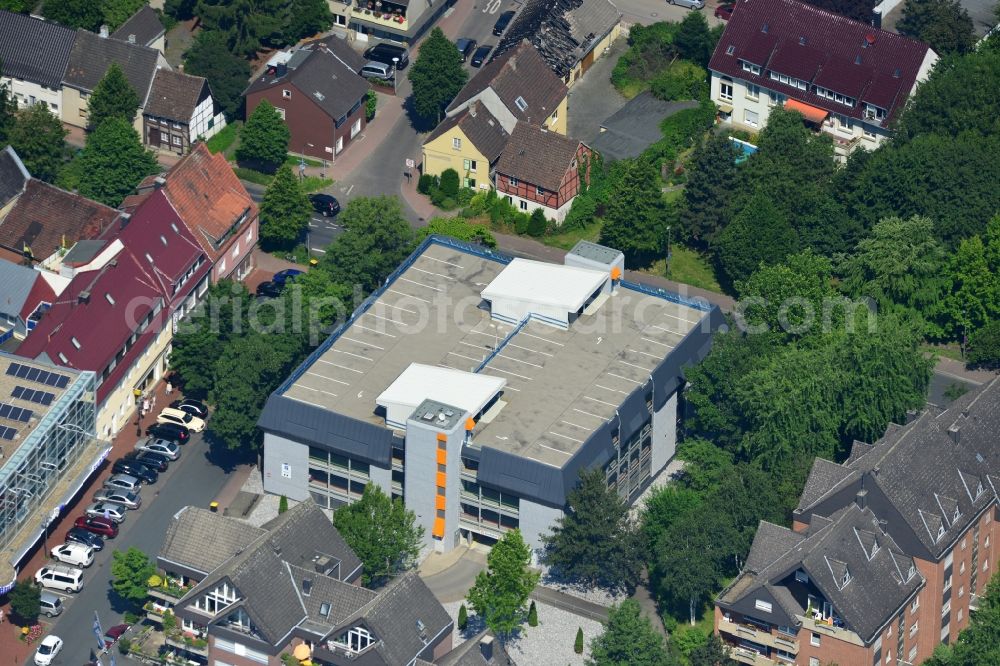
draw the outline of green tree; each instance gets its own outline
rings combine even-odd
[[[34,9],[37,5],[36,0],[0,0],[0,8],[15,13],[27,13]]]
[[[93,0],[44,0],[42,12],[46,19],[73,28],[80,28],[90,31],[97,31],[103,20],[102,4]]]
[[[602,633],[591,641],[591,654],[586,663],[590,666],[669,666],[673,663],[666,650],[662,636],[652,626],[649,619],[643,616],[639,604],[635,601],[630,599],[609,608],[608,620]]]
[[[543,209],[537,208],[531,213],[527,230],[528,235],[535,237],[539,237],[545,234],[548,226],[548,221],[545,216]]]
[[[457,196],[460,185],[460,181],[459,174],[454,169],[448,168],[441,172],[439,188],[446,197],[453,198]]]
[[[290,136],[288,127],[273,105],[268,100],[262,100],[252,112],[240,132],[240,144],[236,150],[236,159],[250,164],[262,171],[273,173],[286,161]]]
[[[701,12],[689,12],[681,22],[673,40],[673,46],[682,58],[693,61],[703,67],[707,67],[715,46],[715,40],[711,34],[706,20]]]
[[[465,631],[468,623],[468,612],[465,604],[463,602],[459,609],[457,621],[458,629],[461,631]]]
[[[962,241],[947,265],[946,274],[951,286],[941,306],[942,324],[945,334],[954,339],[980,328],[993,318],[1000,318],[1000,280],[988,261],[986,247],[979,235]]]
[[[457,53],[455,44],[449,40],[439,28],[434,28],[427,39],[422,44],[417,58],[413,65],[409,76],[412,87],[413,102],[415,114],[427,122],[440,122],[442,112],[455,97],[467,81],[468,76]]]
[[[115,31],[122,25],[144,5],[146,4],[146,0],[100,0],[100,4],[102,11],[104,24],[107,25],[110,31]]]
[[[415,514],[406,508],[401,499],[391,499],[375,484],[369,483],[365,488],[360,500],[340,508],[334,513],[333,521],[338,530],[363,563],[363,578],[365,586],[380,586],[396,575],[413,567],[419,555],[424,531],[422,527],[415,524]]]
[[[198,4],[198,0],[165,0],[164,5],[164,13],[172,17],[178,21],[184,21],[193,18]]]
[[[969,14],[957,0],[906,0],[903,6],[901,19],[896,23],[896,28],[900,33],[925,42],[939,54],[964,53],[972,50],[976,41],[973,22]]]
[[[347,285],[359,285],[366,294],[378,287],[415,248],[415,234],[403,214],[398,198],[385,196],[353,199],[340,214],[339,221],[345,228],[345,232],[338,237],[335,243],[328,247],[320,263],[330,272],[334,281]]]
[[[206,78],[212,90],[213,99],[219,103],[230,121],[242,116],[241,109],[243,102],[242,93],[251,75],[251,68],[248,62],[230,52],[227,45],[225,36],[222,32],[210,30],[201,30],[196,35],[191,45],[184,55],[184,69],[185,73]]]
[[[577,654],[582,654],[584,650],[584,636],[582,631],[582,627],[578,627],[578,631],[575,638],[574,643],[574,652]]]
[[[466,595],[472,609],[503,642],[526,621],[526,610],[525,605],[540,576],[530,569],[531,549],[524,541],[519,530],[515,529],[506,533],[493,547],[487,558],[487,568],[479,573],[473,586]]]
[[[21,620],[25,625],[34,624],[40,612],[40,588],[32,579],[26,579],[17,582],[9,595],[10,604],[13,615]]]
[[[118,118],[111,118],[104,122],[87,137],[85,147],[79,156],[79,192],[84,196],[113,207],[118,205],[147,176],[157,172],[158,168],[154,155],[142,146],[139,136],[130,123]]]
[[[728,210],[732,195],[737,183],[738,173],[735,161],[738,153],[729,138],[723,134],[712,134],[706,141],[698,146],[693,154],[683,195],[683,204],[678,211],[678,219],[682,232],[694,246],[704,249],[728,223]]]
[[[284,15],[283,41],[287,44],[295,44],[301,39],[325,32],[330,28],[333,22],[333,17],[326,0],[291,0],[287,5]]]
[[[601,243],[622,251],[625,255],[627,264],[631,267],[648,265],[656,258],[665,255],[667,218],[658,176],[654,170],[638,161],[626,161],[621,167],[616,181],[619,185],[616,196],[611,198],[606,209],[604,226],[601,231]]]
[[[474,242],[489,248],[495,248],[497,244],[496,240],[488,226],[470,222],[464,218],[458,217],[450,217],[446,218],[432,218],[425,227],[418,229],[418,235],[422,238],[432,235],[450,236],[459,240]]]
[[[109,118],[121,118],[131,125],[134,121],[139,107],[140,101],[136,92],[129,83],[119,63],[112,63],[96,87],[88,102],[88,125],[92,128],[96,128]]]
[[[311,214],[311,207],[307,196],[302,190],[300,183],[288,165],[283,165],[278,170],[273,180],[266,190],[260,206],[260,239],[265,248],[290,249],[306,231]]]
[[[194,12],[200,19],[204,29],[221,31],[225,36],[228,48],[232,53],[248,58],[253,58],[262,47],[269,46],[279,47],[285,45],[283,38],[283,20],[286,16],[282,10],[284,3],[279,0],[200,0]]]
[[[746,279],[762,265],[772,265],[781,261],[800,246],[798,238],[785,213],[764,193],[758,193],[751,198],[719,236],[716,248],[716,256],[723,280],[729,286]]]
[[[133,605],[143,601],[148,597],[149,580],[156,572],[155,565],[144,552],[135,547],[129,547],[126,551],[116,550],[112,553],[111,575],[112,575],[111,587],[120,597]]]
[[[702,500],[702,494],[691,488],[678,484],[666,484],[656,489],[645,501],[640,518],[645,551],[647,556],[653,553],[659,536],[670,527],[678,517],[698,506]]]
[[[371,122],[374,118],[376,114],[378,98],[374,90],[370,89],[366,92],[365,103],[366,122]]]
[[[825,309],[835,294],[832,284],[832,270],[830,260],[807,250],[801,253],[788,256],[783,263],[760,268],[744,281],[736,282],[736,290],[741,300],[749,305],[742,309],[742,316],[753,331],[764,329],[795,337],[819,333],[823,330]]]
[[[288,508],[288,498],[284,495],[282,495],[279,500],[278,511],[279,515],[287,512]]]
[[[988,584],[985,593],[980,598],[979,609],[971,615],[969,624],[960,634],[952,646],[939,646],[930,659],[924,662],[924,666],[980,666],[1000,663],[1000,577],[994,575]]]
[[[535,601],[531,601],[528,612],[528,625],[531,627],[538,627],[538,622],[537,608],[535,602]]]
[[[692,650],[689,656],[689,660],[690,666],[735,666],[736,662],[729,657],[729,649],[716,634],[710,634],[707,638],[706,642]]]
[[[1000,320],[992,320],[974,332],[970,335],[966,352],[966,358],[969,366],[990,369],[1000,369]]]
[[[630,519],[628,504],[612,489],[607,486],[604,473],[600,468],[581,472],[579,482],[567,495],[568,511],[556,521],[551,533],[542,537],[546,547],[545,560],[561,574],[587,584],[614,588],[631,586],[637,583],[641,566],[638,530]]]
[[[0,144],[6,144],[9,140],[8,138],[14,126],[15,118],[18,108],[15,100],[8,85],[0,80]],[[2,74],[2,63],[0,63],[0,74]]]
[[[30,173],[36,178],[49,182],[54,182],[63,164],[66,150],[65,139],[68,133],[63,127],[59,119],[44,104],[36,104],[18,112],[8,138],[10,143]]]

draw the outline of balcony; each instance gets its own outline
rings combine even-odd
[[[372,24],[393,28],[397,30],[408,30],[408,20],[405,15],[406,7],[382,0],[375,0],[371,2],[359,0],[352,12],[352,18]]]
[[[824,634],[849,643],[860,646],[864,646],[864,643],[856,633],[842,626],[839,627],[821,618],[815,619],[811,616],[799,616],[802,621],[802,625],[804,629],[820,634]]]
[[[755,643],[794,654],[798,654],[799,644],[795,637],[768,631],[753,625],[727,622],[719,625],[719,630],[727,633],[737,639],[749,640]]]
[[[744,664],[748,664],[752,666],[772,666],[778,663],[753,650],[740,647],[731,648],[730,657],[736,661]]]
[[[192,654],[208,658],[208,642],[205,638],[194,637],[178,633],[165,636],[165,644],[188,652]]]
[[[852,135],[848,136],[834,130],[824,125],[822,132],[833,139],[834,152],[837,157],[846,158],[860,145],[861,140],[861,136]]]

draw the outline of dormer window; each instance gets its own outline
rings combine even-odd
[[[753,64],[746,61],[740,61],[742,69],[755,75],[760,75],[762,69],[757,65]]]
[[[978,500],[978,497],[982,494],[984,489],[982,483],[980,482],[977,484],[975,496]]]
[[[292,91],[288,89],[283,89],[282,92],[282,97],[285,99],[290,99],[292,96]]]
[[[869,103],[865,103],[864,115],[865,119],[880,121],[885,119],[887,111]]]
[[[331,641],[332,644],[353,654],[358,654],[366,650],[377,642],[375,637],[364,626],[357,626],[350,629]]]
[[[939,539],[943,536],[945,532],[945,528],[943,524],[938,528],[937,537],[937,539]]]
[[[916,571],[915,565],[911,562],[911,564],[908,570],[906,580],[908,581],[915,575]]]
[[[952,517],[952,521],[953,523],[957,521],[961,514],[959,508],[956,506],[955,510]]]
[[[849,569],[845,568],[841,581],[841,588],[845,587],[852,579]]]

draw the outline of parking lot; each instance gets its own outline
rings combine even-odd
[[[192,433],[191,441],[183,446],[180,458],[152,485],[142,485],[142,506],[137,510],[128,512],[116,538],[107,540],[102,551],[95,553],[93,564],[84,570],[84,587],[79,593],[72,594],[49,590],[64,599],[64,612],[55,618],[41,618],[45,634],[53,633],[63,639],[65,646],[54,662],[55,666],[79,666],[90,661],[97,644],[93,631],[94,611],[98,613],[104,630],[123,622],[123,614],[127,609],[110,588],[112,552],[135,546],[154,559],[161,546],[165,530],[173,515],[187,505],[207,506],[226,492],[227,483],[241,485],[246,474],[233,474],[236,462],[230,453],[210,450],[200,434]],[[62,543],[66,532],[91,502],[93,495],[110,475],[111,463],[134,447],[137,439],[133,425],[126,428],[115,441],[113,452],[93,483],[82,491],[74,506],[68,509],[58,525],[52,527],[47,542],[47,551]],[[14,634],[12,624],[4,623],[0,632],[0,653],[23,654],[23,648],[16,651],[6,649],[8,633]],[[48,559],[40,549],[23,570],[26,575],[33,575]],[[143,429],[151,424],[160,408],[169,404],[161,386],[157,409],[143,421]],[[23,663],[31,664],[34,646]],[[12,663],[21,663],[16,657]]]

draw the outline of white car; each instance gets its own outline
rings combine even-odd
[[[180,455],[180,447],[176,442],[160,439],[154,437],[150,437],[145,440],[139,442],[135,445],[136,450],[156,453],[165,456],[171,461],[176,461]]]
[[[119,524],[125,521],[127,509],[123,505],[111,502],[96,502],[87,507],[85,512],[87,516],[98,517],[105,517],[110,519]]]
[[[54,558],[64,563],[79,567],[89,567],[93,562],[94,556],[93,549],[86,545],[74,542],[67,542],[52,549],[51,553]]]
[[[191,414],[179,409],[167,408],[161,412],[157,418],[157,423],[165,423],[183,426],[194,432],[200,432],[204,430],[205,426],[205,421]]]
[[[54,635],[49,635],[42,640],[38,647],[33,660],[36,666],[48,666],[53,663],[55,657],[59,654],[63,647],[63,640]]]

